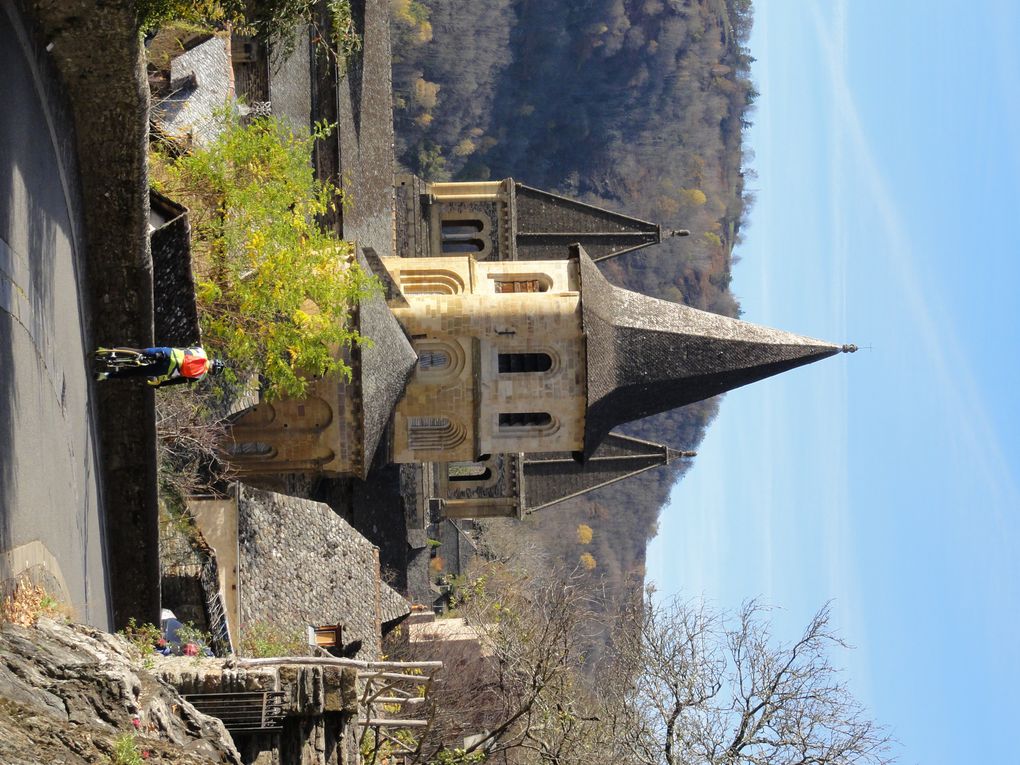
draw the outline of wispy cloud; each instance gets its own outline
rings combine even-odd
[[[816,16],[819,40],[826,54],[840,143],[849,151],[847,166],[863,184],[877,214],[885,251],[889,253],[891,271],[895,276],[909,314],[919,334],[930,368],[925,370],[926,385],[937,387],[948,404],[944,413],[958,437],[963,450],[983,457],[975,462],[982,483],[994,501],[996,517],[1000,524],[1004,521],[1003,513],[1020,505],[1020,488],[1006,458],[999,434],[988,412],[987,404],[969,363],[967,349],[963,347],[946,315],[932,308],[940,304],[933,285],[918,266],[908,229],[869,141],[846,76],[845,1],[837,5],[836,24],[830,29],[820,16]]]
[[[1011,543],[1010,516],[1020,504],[1020,488],[1003,443],[1003,437],[990,414],[989,403],[970,362],[968,349],[961,342],[932,277],[920,266],[911,234],[886,172],[876,154],[867,132],[875,126],[864,124],[848,76],[848,51],[864,50],[862,41],[847,41],[847,2],[814,7],[814,27],[822,51],[832,100],[830,178],[833,260],[843,289],[839,299],[839,326],[847,327],[847,271],[850,254],[850,222],[847,211],[856,209],[847,195],[869,200],[877,224],[869,237],[888,261],[886,269],[901,297],[903,317],[918,340],[924,367],[917,369],[917,380],[941,402],[942,431],[955,439],[955,449],[964,455],[973,473],[969,478],[985,502],[979,514],[998,536],[987,540],[987,554],[1006,560],[1010,554],[1005,548]],[[855,521],[845,499],[848,494],[844,469],[842,499],[835,497],[829,533],[833,591],[844,593],[834,606],[837,621],[862,635],[882,627],[864,622],[868,611],[862,597],[860,573],[856,568],[852,535]],[[868,645],[865,641],[849,660],[856,685],[868,696],[873,692]],[[945,511],[955,513],[952,528],[966,529],[975,522],[965,518],[975,511],[972,507],[947,503]],[[848,411],[846,377],[842,381],[842,411]],[[903,327],[890,327],[889,337],[903,337]],[[845,419],[841,443],[848,444]],[[855,303],[867,298],[857,295],[850,297]],[[904,476],[904,480],[920,480],[922,476]]]

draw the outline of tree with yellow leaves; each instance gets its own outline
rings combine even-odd
[[[315,220],[337,206],[341,194],[333,185],[315,180],[309,161],[313,141],[325,137],[326,129],[320,126],[311,136],[298,134],[274,118],[261,118],[243,126],[233,111],[223,111],[221,134],[209,145],[179,156],[153,153],[150,164],[154,183],[191,210],[193,264],[205,347],[231,361],[228,372],[258,373],[266,382],[267,395],[301,396],[311,378],[329,374],[351,375],[338,349],[363,341],[349,320],[349,311],[372,291],[375,282],[354,262],[352,245],[323,230]]]

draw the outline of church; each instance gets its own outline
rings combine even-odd
[[[239,414],[232,423],[228,461],[240,476],[300,473],[331,477],[366,477],[375,464],[420,464],[425,502],[434,516],[450,518],[517,517],[691,454],[622,434],[619,427],[856,347],[831,344],[650,297],[613,286],[602,273],[597,262],[660,242],[660,226],[508,180],[432,184],[410,175],[395,180],[394,256],[379,256],[371,248],[359,248],[356,261],[379,278],[383,292],[356,308],[352,319],[367,342],[342,353],[352,372],[350,379],[326,378],[313,381],[305,398],[262,401]]]

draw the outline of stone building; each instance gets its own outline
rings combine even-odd
[[[830,344],[642,295],[609,284],[596,262],[660,242],[659,226],[514,182],[429,183],[407,175],[396,180],[393,257],[362,247],[358,261],[381,279],[383,295],[360,306],[353,320],[373,344],[348,352],[352,380],[316,380],[307,399],[257,404],[234,421],[230,461],[243,474],[263,475],[286,472],[365,477],[374,462],[422,463],[426,477],[426,501],[449,517],[518,516],[682,456],[671,449],[613,433],[618,426],[703,399],[855,347]]]

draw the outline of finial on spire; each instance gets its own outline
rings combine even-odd
[[[675,450],[668,447],[666,448],[667,454],[667,465],[677,459],[690,459],[697,456],[697,452],[693,451]]]
[[[855,344],[844,344],[841,349],[843,353],[854,353],[858,350],[858,346]]]
[[[690,236],[690,230],[686,229],[671,229],[668,234],[669,237],[686,237]]]

